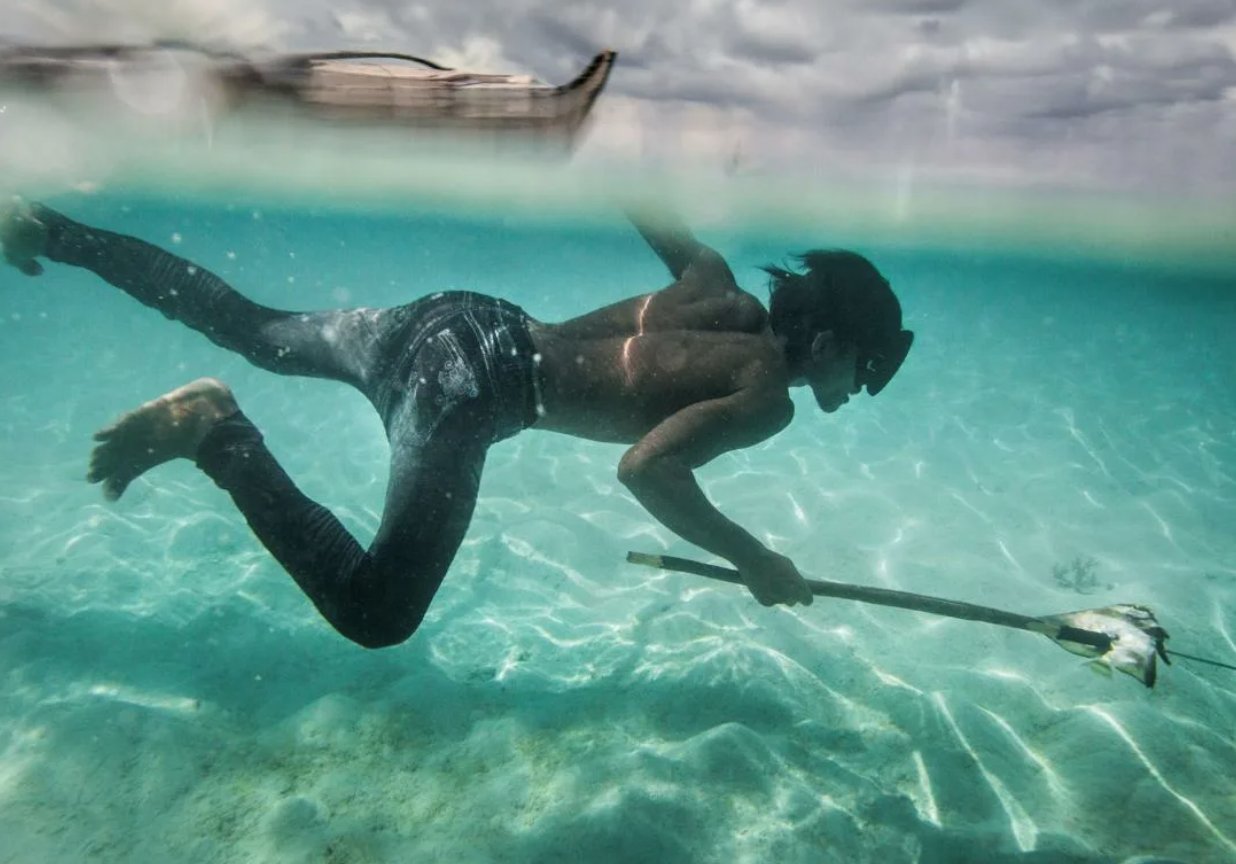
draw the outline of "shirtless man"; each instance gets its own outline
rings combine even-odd
[[[506,301],[464,292],[436,293],[400,307],[299,313],[271,309],[249,301],[205,269],[140,240],[80,224],[45,206],[17,201],[0,217],[0,239],[7,262],[30,276],[43,272],[38,257],[88,269],[130,295],[271,372],[341,380],[358,388],[380,413],[393,452],[382,523],[366,551],[326,509],[304,496],[279,465],[224,383],[203,377],[136,408],[97,434],[88,475],[114,501],[137,476],[170,459],[188,458],[230,495],[257,536],[338,632],[365,647],[395,646],[415,633],[470,524],[487,447],[526,428],[547,429],[593,440],[631,444],[618,465],[618,478],[649,512],[676,535],[733,563],[756,600],[765,605],[811,603],[811,591],[792,562],[722,515],[703,494],[692,471],[724,452],[760,443],[787,426],[794,412],[787,388],[809,385],[821,410],[832,413],[865,386],[873,396],[889,382],[909,351],[913,334],[902,328],[900,303],[869,261],[852,252],[812,252],[801,257],[805,274],[773,267],[770,309],[739,288],[723,258],[670,218],[633,216],[634,224],[674,277],[669,286],[561,323],[541,323]]]

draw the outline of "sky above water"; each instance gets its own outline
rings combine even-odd
[[[1085,2],[997,0],[782,0],[701,0],[672,4],[642,0],[613,4],[551,0],[476,0],[466,3],[410,3],[399,0],[5,0],[0,36],[13,41],[53,43],[184,38],[256,52],[350,47],[406,51],[477,71],[526,72],[552,84],[568,82],[600,48],[617,49],[621,57],[580,157],[678,160],[763,171],[789,164],[831,175],[878,175],[893,171],[918,178],[1024,187],[1048,186],[1224,199],[1236,190],[1236,0]]]

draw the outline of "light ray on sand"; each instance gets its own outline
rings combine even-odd
[[[202,701],[190,697],[144,692],[133,688],[111,683],[100,683],[90,687],[88,691],[90,696],[104,698],[137,706],[180,713],[191,713],[202,709]]]
[[[1018,560],[1014,557],[1012,553],[1008,548],[1003,539],[997,538],[997,544],[1004,557],[1019,571],[1024,572],[1024,569]]]
[[[1053,766],[1039,753],[1030,746],[1021,736],[1001,715],[982,706],[977,706],[987,715],[1014,741],[1024,754],[1041,768],[1055,797],[1067,799],[1070,795]]]
[[[919,696],[926,695],[924,691],[906,682],[900,678],[871,664],[870,668],[872,672],[883,684],[908,690]]]
[[[932,696],[941,714],[947,722],[961,746],[968,754],[992,790],[1008,817],[1015,841],[1021,853],[1031,851],[1035,848],[1038,830],[1035,824],[1000,779],[987,768],[977,752],[963,733],[948,707],[943,694],[937,691]]]
[[[587,587],[591,585],[590,581],[583,573],[567,564],[556,560],[543,553],[532,544],[508,533],[503,533],[501,542],[514,554],[529,561],[547,566],[558,571],[576,585]]]
[[[1083,433],[1079,430],[1075,424],[1074,414],[1071,408],[1059,408],[1054,411],[1065,421],[1067,431],[1076,440],[1087,454],[1098,466],[1104,475],[1111,477],[1111,473],[1105,463]]]
[[[1119,737],[1123,739],[1149,773],[1165,791],[1177,799],[1221,842],[1236,854],[1236,843],[1216,827],[1196,803],[1173,788],[1138,745],[1134,739],[1117,719],[1097,705],[1089,705],[1084,708],[1109,724]]]
[[[1236,654],[1236,643],[1227,629],[1224,617],[1224,607],[1216,601],[1213,606],[1214,620],[1215,627],[1217,631],[1226,642],[1233,654]]]
[[[1045,708],[1053,712],[1059,712],[1061,708],[1050,701],[1034,679],[1020,671],[994,667],[986,667],[975,671],[982,676],[1015,682],[1027,688],[1039,701]]]
[[[1169,524],[1146,502],[1141,500],[1140,505],[1147,510],[1159,525],[1160,531],[1165,538],[1174,545],[1176,545]]]
[[[1083,496],[1089,503],[1098,508],[1104,508],[1105,506],[1096,500],[1092,495],[1088,489],[1080,489],[1081,493]]]
[[[34,753],[47,731],[41,726],[15,730],[11,733],[8,745],[0,756],[0,799],[21,791],[22,781],[27,771],[32,769],[36,762]]]
[[[938,808],[934,796],[930,777],[920,751],[916,750],[912,755],[917,774],[919,787],[919,794],[922,798],[921,804],[917,799],[915,802],[921,816],[937,827],[941,826]]]
[[[791,492],[786,493],[790,501],[795,517],[799,523],[805,526],[809,523],[804,510]]]
[[[991,525],[993,520],[990,516],[970,503],[965,497],[955,490],[950,490],[949,494],[967,508],[978,516],[984,521]]]

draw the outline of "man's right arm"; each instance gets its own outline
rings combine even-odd
[[[675,280],[681,280],[690,268],[706,269],[704,282],[729,287],[735,283],[728,265],[717,251],[696,239],[686,224],[680,218],[664,212],[655,213],[639,209],[627,209],[627,216],[639,233],[666,266]]]
[[[787,424],[794,411],[787,395],[745,389],[726,397],[697,402],[661,422],[625,454],[619,466],[619,479],[657,520],[684,539],[732,562],[750,591],[763,605],[811,603],[813,594],[790,560],[768,549],[751,534],[721,514],[705,496],[694,476],[693,470],[721,453],[764,441]]]

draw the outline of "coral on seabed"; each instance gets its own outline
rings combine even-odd
[[[1112,589],[1112,585],[1100,585],[1096,573],[1098,562],[1092,558],[1079,555],[1067,564],[1054,564],[1052,570],[1052,574],[1057,584],[1061,587],[1070,589],[1080,594],[1090,594],[1102,588]]]

